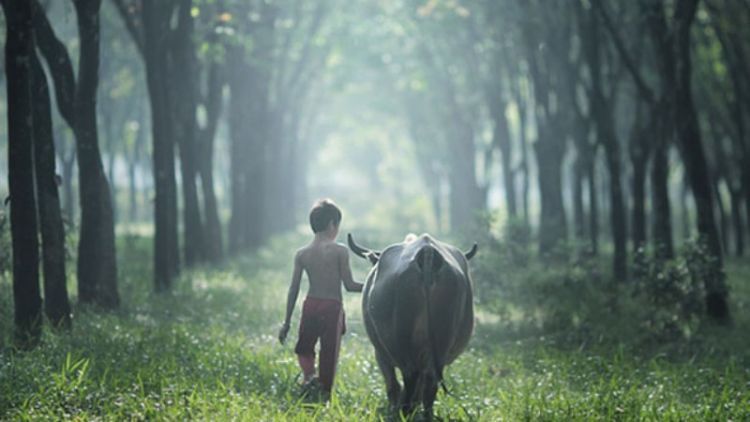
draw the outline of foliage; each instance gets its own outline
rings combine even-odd
[[[705,286],[725,277],[719,263],[708,251],[704,241],[696,239],[686,242],[680,255],[674,259],[665,261],[646,257],[642,250],[636,257],[635,280],[633,291],[635,297],[642,306],[642,327],[655,337],[663,339],[673,339],[679,337],[689,338],[698,328],[705,313],[705,300],[706,290]]]
[[[477,299],[484,308],[498,315],[506,332],[524,336],[530,332],[554,332],[562,330],[587,330],[591,323],[598,320],[610,305],[611,297],[610,284],[602,275],[599,261],[586,257],[575,257],[570,246],[560,246],[560,251],[543,260],[533,259],[530,231],[522,221],[510,221],[504,225],[499,236],[494,233],[497,217],[489,215],[475,235],[485,233],[479,240],[481,251],[472,267]]]
[[[629,282],[616,283],[606,275],[603,259],[576,252],[578,248],[561,245],[558,252],[540,260],[531,258],[528,234],[522,223],[507,223],[499,236],[495,228],[497,217],[488,214],[477,226],[472,236],[480,241],[481,250],[472,266],[476,287],[477,300],[484,310],[491,311],[497,318],[506,333],[512,336],[523,336],[533,333],[541,334],[562,333],[572,342],[597,340],[613,343],[626,341],[635,344],[660,344],[693,338],[705,325],[706,286],[726,277],[719,263],[708,251],[705,242],[697,240],[688,241],[675,259],[666,261],[648,257],[643,250],[636,254],[633,279]]]

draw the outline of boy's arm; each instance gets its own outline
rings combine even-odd
[[[284,322],[279,332],[279,340],[282,344],[284,343],[289,330],[291,319],[299,292],[302,273],[302,267],[300,260],[299,253],[296,253],[294,260],[294,267],[291,284],[290,285],[287,298],[287,304],[285,318]]]
[[[360,283],[353,280],[353,278],[349,262],[349,257],[348,250],[344,248],[342,252],[340,261],[341,265],[340,272],[345,289],[350,292],[361,292],[363,289],[363,283]]]

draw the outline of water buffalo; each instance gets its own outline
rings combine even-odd
[[[348,243],[351,250],[359,256],[370,260],[373,266],[368,275],[363,292],[362,311],[367,333],[375,349],[377,362],[385,379],[388,398],[392,409],[399,409],[405,414],[411,414],[420,398],[426,415],[430,418],[438,386],[442,380],[444,367],[454,361],[466,347],[471,335],[474,323],[472,286],[467,263],[476,254],[477,244],[465,253],[426,234],[419,236],[410,235],[401,243],[391,245],[381,252],[358,246],[349,233]],[[403,392],[396,377],[395,368],[399,368],[404,382]]]

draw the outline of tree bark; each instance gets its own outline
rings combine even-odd
[[[667,149],[664,141],[658,141],[654,148],[653,157],[651,165],[651,184],[653,215],[653,222],[652,231],[653,237],[654,255],[659,259],[670,259],[674,257],[671,210],[668,187],[668,173],[669,175]]]
[[[174,139],[172,129],[171,101],[168,85],[168,61],[165,53],[168,47],[169,21],[171,14],[171,7],[166,2],[143,2],[144,32],[144,55],[148,88],[151,105],[152,123],[152,136],[153,170],[155,184],[154,217],[155,226],[154,247],[154,273],[155,291],[160,292],[169,291],[179,268],[179,259],[177,229],[177,202],[174,155]]]
[[[521,154],[521,165],[520,169],[522,178],[522,185],[521,192],[523,212],[524,223],[527,228],[530,227],[531,222],[530,215],[529,199],[530,181],[528,158],[527,123],[527,112],[525,102],[519,101],[518,105],[519,109],[519,146]]]
[[[36,188],[42,243],[42,259],[44,279],[44,308],[48,319],[53,326],[67,328],[71,327],[71,313],[66,282],[65,261],[65,235],[61,211],[55,168],[55,156],[52,126],[50,95],[46,77],[37,56],[33,53],[31,57],[32,84],[34,149],[33,147]]]
[[[104,173],[98,143],[96,117],[96,98],[98,83],[99,55],[99,16],[100,0],[74,0],[76,11],[80,46],[79,53],[78,78],[74,76],[72,64],[65,45],[58,40],[49,22],[37,2],[32,0],[32,6],[35,10],[34,19],[34,29],[39,48],[49,67],[55,84],[55,90],[59,112],[74,132],[76,143],[76,152],[79,170],[79,199],[81,218],[78,251],[78,284],[79,300],[83,303],[97,304],[103,308],[112,309],[119,305],[119,294],[117,290],[117,276],[113,213],[108,183]]]
[[[104,174],[98,142],[96,111],[100,46],[100,30],[99,12],[102,0],[75,0],[80,46],[78,77],[76,87],[74,109],[78,120],[73,130],[76,134],[79,175],[81,222],[78,256],[79,300],[85,303],[94,303],[106,309],[112,309],[119,306],[119,294],[117,288],[117,274],[113,212],[108,182]]]
[[[624,200],[622,190],[620,148],[616,133],[612,114],[614,106],[610,98],[605,96],[602,78],[602,64],[600,56],[601,50],[599,41],[601,36],[598,19],[592,11],[580,16],[582,22],[581,35],[584,53],[588,64],[591,79],[590,96],[590,103],[591,111],[599,141],[604,147],[609,179],[610,221],[614,246],[613,271],[615,278],[619,281],[624,281],[627,277],[627,225]]]
[[[485,210],[485,201],[482,190],[476,183],[476,165],[474,141],[474,131],[470,124],[460,117],[456,117],[455,121],[450,123],[452,130],[447,130],[451,137],[448,141],[451,145],[450,150],[454,157],[450,162],[450,172],[449,176],[450,192],[449,196],[450,200],[450,230],[459,230],[464,228],[474,220],[476,210]]]
[[[76,162],[75,147],[73,146],[66,146],[64,151],[60,152],[60,159],[62,166],[62,182],[64,194],[63,199],[64,219],[67,219],[68,224],[73,225],[76,219],[75,206],[75,198],[73,185],[74,171],[74,167]],[[68,139],[67,135],[65,140],[58,145],[72,143],[72,141]]]
[[[730,221],[727,215],[724,203],[722,198],[720,189],[721,179],[718,175],[713,175],[712,179],[712,190],[715,197],[716,205],[716,211],[718,215],[720,242],[722,249],[725,252],[729,250],[729,239],[728,232],[730,228]]]
[[[18,347],[27,348],[35,346],[41,337],[42,305],[39,288],[39,257],[37,231],[37,214],[34,193],[33,166],[33,111],[31,90],[32,78],[30,64],[33,53],[32,24],[32,11],[29,2],[2,0],[2,6],[5,14],[6,26],[5,60],[8,106],[8,181],[10,197],[10,213],[13,262],[13,286],[15,337]]]
[[[274,17],[271,15],[262,17],[260,25],[255,29],[257,36],[257,43],[253,52],[247,52],[243,46],[233,47],[230,59],[228,80],[231,92],[230,101],[229,119],[231,142],[231,173],[232,213],[230,221],[230,251],[252,250],[260,246],[268,234],[271,222],[268,220],[267,205],[274,200],[269,195],[275,181],[268,180],[269,143],[279,140],[272,137],[272,116],[269,109],[269,91],[271,76],[269,69],[257,63],[269,63],[272,50],[272,36]]]
[[[507,118],[505,114],[505,103],[498,97],[501,93],[490,94],[491,98],[489,102],[491,116],[494,123],[493,134],[493,144],[500,150],[503,181],[506,203],[509,218],[514,219],[518,216],[515,188],[514,177],[511,159],[512,157],[512,146]]]
[[[555,80],[550,77],[550,63],[561,64],[549,59],[558,59],[567,58],[568,38],[562,29],[548,26],[549,22],[544,22],[546,27],[533,26],[532,23],[538,21],[534,17],[544,6],[537,4],[531,6],[530,2],[521,2],[528,21],[522,27],[523,31],[522,36],[533,88],[538,138],[534,144],[537,161],[539,190],[541,206],[541,212],[538,237],[540,254],[550,253],[558,244],[567,240],[567,224],[561,186],[562,176],[561,170],[566,146],[566,136],[557,107],[551,107],[551,92]],[[537,47],[544,42],[566,51],[557,51],[553,54],[542,55]]]
[[[632,243],[634,253],[645,247],[647,241],[646,230],[646,178],[648,162],[642,157],[636,157],[636,155],[631,155],[632,173],[632,185],[633,205],[631,218],[632,222]]]
[[[205,105],[207,113],[207,125],[201,132],[201,140],[198,146],[200,151],[198,163],[204,202],[204,209],[206,218],[205,224],[206,258],[215,264],[223,258],[223,252],[222,231],[218,213],[218,207],[214,187],[213,170],[214,140],[222,107],[222,90],[224,85],[223,68],[217,63],[212,63],[209,69],[207,93]]]
[[[586,239],[586,222],[584,206],[584,194],[585,172],[585,164],[580,152],[581,151],[577,151],[576,159],[573,165],[573,201],[574,223],[574,230],[577,241],[584,242]]]
[[[631,230],[633,254],[646,247],[647,239],[646,206],[646,191],[647,171],[652,149],[649,140],[649,136],[653,131],[653,127],[644,127],[643,123],[642,108],[644,104],[641,99],[636,99],[637,103],[636,108],[636,115],[631,134],[631,138],[628,144],[629,148],[632,171],[632,196],[633,200],[631,217],[632,231]]]
[[[589,199],[589,232],[591,248],[591,252],[594,256],[598,254],[599,236],[599,200],[596,182],[596,158],[597,160],[596,148],[594,148],[591,154],[591,158],[587,163],[587,175]]]
[[[196,185],[197,171],[196,142],[195,138],[198,131],[196,118],[198,81],[196,76],[197,60],[193,43],[194,31],[194,22],[191,13],[192,0],[180,0],[178,8],[178,23],[173,35],[174,44],[172,50],[173,69],[177,70],[167,80],[172,83],[174,98],[174,134],[179,147],[183,201],[183,235],[184,261],[186,266],[191,266],[205,259],[205,246],[204,232]]]
[[[674,20],[676,71],[674,96],[676,131],[678,142],[688,176],[696,207],[699,233],[705,238],[710,252],[719,262],[720,267],[722,262],[722,253],[719,235],[714,217],[714,206],[711,186],[708,179],[709,171],[704,152],[692,94],[691,73],[690,30],[697,8],[698,0],[680,0],[675,4]],[[707,314],[718,321],[729,321],[730,315],[727,301],[728,292],[722,275],[705,281]]]
[[[734,239],[735,255],[741,258],[744,254],[744,226],[742,213],[741,209],[742,205],[742,195],[740,189],[731,188],[730,193],[731,207],[732,223],[734,235]]]
[[[539,187],[541,203],[541,215],[539,227],[539,243],[540,253],[549,253],[557,246],[567,238],[567,228],[561,187],[562,171],[562,159],[563,155],[559,144],[563,143],[563,139],[551,139],[551,131],[547,128],[539,128],[539,139],[534,144],[537,160]]]

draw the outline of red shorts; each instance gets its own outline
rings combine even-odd
[[[295,353],[302,355],[315,355],[314,347],[319,338],[321,341],[321,349],[328,345],[329,339],[335,342],[346,332],[345,321],[345,317],[342,304],[339,300],[308,297],[304,301],[302,314],[299,327],[298,340],[295,347]]]
[[[320,382],[323,389],[329,393],[332,389],[336,369],[341,338],[345,331],[344,313],[342,303],[338,300],[307,297],[304,302],[297,343],[295,347],[295,353],[302,357],[314,360],[316,343],[320,338],[319,374]]]

